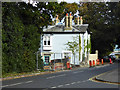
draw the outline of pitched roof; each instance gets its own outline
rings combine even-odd
[[[74,32],[85,33],[87,31],[88,25],[89,24],[77,25],[72,25],[72,30],[65,30],[65,25],[61,24],[57,24],[59,25],[50,26],[42,31],[45,32]]]

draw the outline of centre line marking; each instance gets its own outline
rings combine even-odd
[[[30,83],[34,81],[28,81],[24,83]]]
[[[57,77],[65,76],[67,74],[62,74],[60,75],[48,77],[45,79],[49,79]]]
[[[26,82],[22,82],[13,84],[1,86],[2,87],[6,87],[18,85],[26,83],[30,83],[34,81],[28,81]]]
[[[57,88],[55,87],[50,87],[53,88]]]
[[[23,83],[18,83],[9,85],[1,86],[4,87],[13,86],[18,85]]]
[[[69,84],[64,84],[67,85],[71,85]]]
[[[70,84],[75,84],[77,82],[74,82]]]
[[[57,87],[62,87],[64,85],[60,85]]]

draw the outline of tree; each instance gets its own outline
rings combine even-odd
[[[72,53],[75,59],[75,55],[78,51],[79,53],[79,61],[80,59],[80,55],[81,47],[81,43],[80,34],[79,36],[73,37],[73,41],[68,41],[65,45],[67,46],[67,50],[72,51]]]
[[[39,6],[39,4],[43,4],[41,3],[38,4],[39,7],[34,7],[30,4],[29,3],[27,4],[23,2],[18,2],[20,3],[14,2],[4,2],[2,6],[2,12],[3,10],[2,19],[3,23],[2,32],[2,40],[3,54],[2,61],[3,59],[2,70],[4,75],[4,73],[15,72],[25,72],[32,71],[36,69],[36,59],[35,52],[37,52],[39,47],[40,47],[40,32],[42,32],[42,28],[45,26],[49,25],[50,20],[51,22],[50,15],[47,11],[49,10],[47,8],[45,11],[41,9],[43,8],[46,8],[46,4],[44,2],[43,5],[45,6]]]
[[[115,45],[116,43],[117,45],[119,34],[118,36],[119,32],[118,26],[119,20],[119,16],[120,16],[118,12],[117,12],[119,8],[119,3],[108,3],[102,2],[104,3],[80,3],[79,5],[79,9],[78,9],[80,14],[78,15],[83,16],[84,20],[84,23],[88,23],[89,24],[89,28],[90,32],[92,32],[91,42],[93,43],[91,43],[92,49],[92,53],[94,53],[96,49],[97,50],[99,51],[99,56],[101,57],[105,55],[107,55],[111,52],[112,52]]]

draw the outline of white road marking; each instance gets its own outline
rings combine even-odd
[[[75,84],[77,82],[74,82],[70,84]]]
[[[76,82],[79,83],[81,83],[81,81]]]
[[[1,86],[4,87],[13,86],[18,85],[23,83],[18,83],[9,85]]]
[[[62,87],[64,85],[60,85],[57,87]]]
[[[48,77],[47,79],[54,78],[56,76],[50,76],[52,77]]]
[[[84,71],[75,71],[77,72],[72,72],[75,73],[79,73]]]
[[[69,84],[64,84],[67,85],[71,85]]]
[[[83,81],[81,82],[85,82],[87,81]]]
[[[24,83],[30,83],[34,81],[28,81]]]
[[[78,81],[70,83],[65,84],[63,85],[59,85],[55,87],[51,87],[51,88],[55,88],[59,87],[57,88],[70,85],[81,83],[89,81],[90,80],[85,80],[83,81]]]
[[[28,81],[26,82],[22,82],[13,84],[1,86],[2,87],[6,87],[13,86],[26,83],[30,83],[34,81]]]
[[[58,77],[65,76],[67,74],[62,74],[60,75],[48,77],[45,79],[49,79]]]
[[[53,88],[58,88],[56,87],[50,87]]]

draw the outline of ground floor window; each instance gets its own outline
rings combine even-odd
[[[44,56],[44,64],[48,65],[49,64],[50,56]]]

